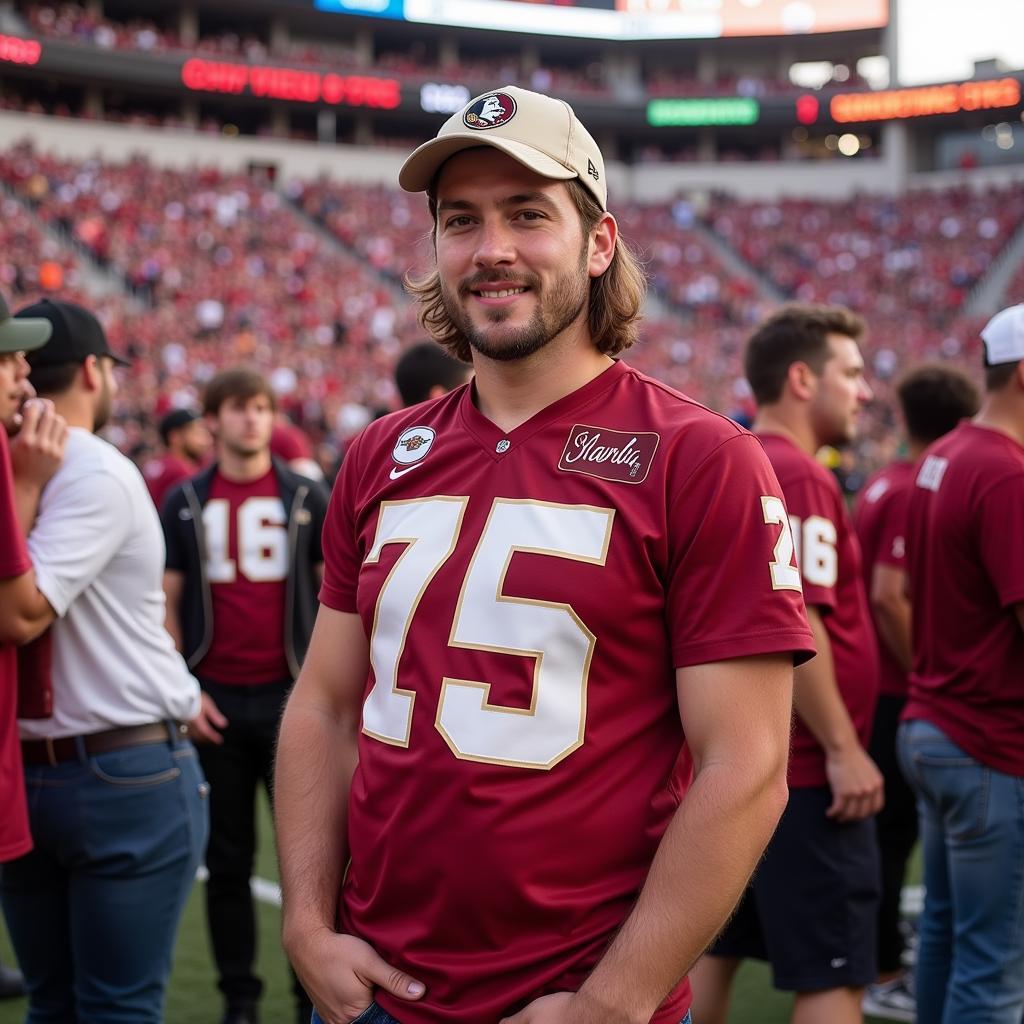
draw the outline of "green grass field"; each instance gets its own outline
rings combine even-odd
[[[205,927],[202,886],[197,882],[186,908],[175,953],[174,969],[168,991],[166,1024],[218,1024],[222,1010],[220,996],[216,988]],[[263,1024],[293,1024],[295,1018],[289,974],[279,942],[280,912],[274,907],[258,903],[260,937],[259,972],[267,984],[261,1013]],[[787,1024],[792,998],[772,990],[767,967],[751,962],[741,969],[735,990],[730,1024]],[[264,878],[277,879],[277,874],[268,813],[265,808],[261,818],[261,842],[257,860],[257,873]],[[24,1018],[25,1000],[12,1000],[0,1003],[0,1024],[21,1024]],[[7,935],[0,926],[0,958],[8,964],[13,960]]]

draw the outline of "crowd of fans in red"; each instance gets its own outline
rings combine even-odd
[[[396,405],[390,370],[400,349],[422,335],[400,280],[429,265],[431,223],[422,198],[380,186],[295,181],[277,191],[261,181],[202,169],[163,171],[140,159],[124,164],[60,161],[22,146],[0,158],[0,180],[21,200],[5,199],[0,224],[0,285],[19,302],[84,287],[65,237],[124,282],[127,295],[87,301],[107,324],[113,346],[135,358],[115,422],[115,440],[128,450],[150,441],[152,420],[173,406],[196,403],[197,388],[220,367],[239,362],[268,372],[288,413],[325,447],[325,462],[375,411]],[[750,204],[718,196],[700,212],[689,201],[617,208],[622,233],[642,255],[656,296],[640,345],[627,360],[721,411],[741,415],[751,410],[740,361],[744,339],[770,306],[756,278],[730,270],[708,238],[712,231],[788,298],[846,304],[865,315],[872,330],[865,350],[877,394],[857,456],[868,467],[892,455],[893,435],[888,390],[901,371],[919,360],[939,358],[977,367],[977,323],[960,316],[965,298],[1024,219],[1024,188],[980,192],[957,189],[887,198],[864,195],[838,204],[803,199]],[[1022,273],[1007,299],[1024,291]]]

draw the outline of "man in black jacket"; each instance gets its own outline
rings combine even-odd
[[[248,369],[231,369],[211,379],[204,397],[204,411],[217,443],[217,462],[169,493],[161,516],[167,545],[165,581],[168,627],[203,689],[205,714],[197,731],[203,767],[211,787],[211,828],[208,855],[207,913],[212,944],[226,1006],[223,1024],[254,1024],[263,984],[253,971],[256,941],[255,916],[249,885],[255,851],[255,796],[260,781],[270,793],[274,744],[283,703],[302,662],[315,618],[323,558],[319,541],[328,497],[319,484],[300,476],[272,457],[269,445],[276,403],[268,382]],[[299,1019],[309,1021],[310,1007],[304,993],[296,986]]]

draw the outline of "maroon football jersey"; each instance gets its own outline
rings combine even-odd
[[[1000,432],[965,422],[930,447],[920,461],[908,511],[908,565],[913,607],[914,661],[904,718],[929,720],[974,758],[1003,772],[1024,777],[1024,635],[1012,605],[1024,601],[1024,448]]]
[[[0,862],[11,860],[29,851],[32,845],[28,822],[21,752],[16,719],[17,689],[17,654],[14,646],[0,642],[0,809]],[[0,426],[0,578],[7,579],[22,575],[32,568],[14,505],[12,472],[6,432]]]
[[[913,462],[896,461],[872,476],[859,493],[854,509],[853,520],[862,553],[865,590],[870,595],[875,565],[883,565],[902,570],[906,568],[906,510],[915,475]],[[879,692],[888,696],[906,697],[908,684],[906,672],[884,642],[876,626],[875,630],[879,654],[880,680]]]
[[[789,511],[806,604],[819,608],[830,640],[838,689],[862,744],[868,745],[878,688],[878,653],[861,571],[861,552],[835,475],[785,437],[764,433],[759,437],[782,486]],[[824,749],[797,716],[791,748],[789,778],[790,786],[822,786],[827,784]]]
[[[157,510],[161,512],[164,499],[171,489],[177,484],[195,474],[196,470],[193,464],[172,453],[166,453],[146,462],[142,469],[143,475],[151,497]]]
[[[507,433],[477,411],[470,387],[370,424],[349,451],[336,486],[324,532],[325,578],[320,600],[332,608],[362,616],[372,655],[348,819],[349,864],[340,904],[340,927],[363,938],[428,986],[424,1000],[402,1004],[381,991],[377,1001],[406,1024],[492,1024],[541,994],[578,988],[630,910],[685,783],[672,778],[682,743],[673,668],[762,653],[813,651],[795,571],[785,556],[788,525],[777,482],[756,440],[744,430],[620,363]],[[660,1024],[680,1020],[690,1000],[684,981],[654,1018]]]
[[[206,572],[210,585],[213,608],[212,646],[195,671],[198,676],[218,683],[244,685],[281,681],[291,677],[284,646],[284,616],[289,555],[286,511],[280,497],[276,476],[272,469],[257,480],[241,483],[228,480],[218,471],[213,475],[208,498],[203,508],[203,522],[206,545]]]

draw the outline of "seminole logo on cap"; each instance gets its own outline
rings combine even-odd
[[[479,130],[497,127],[507,123],[515,115],[517,107],[513,97],[503,92],[496,92],[482,97],[471,105],[464,115],[463,120],[468,127]]]

